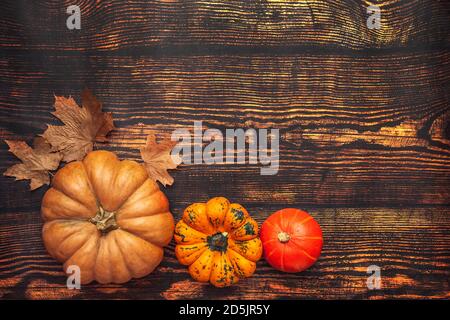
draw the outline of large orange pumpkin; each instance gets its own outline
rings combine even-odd
[[[256,263],[262,255],[262,245],[258,235],[258,223],[250,217],[246,209],[238,204],[229,202],[226,198],[216,197],[205,203],[194,203],[186,208],[182,218],[176,225],[174,237],[177,243],[175,250],[176,255],[181,264],[189,265],[189,272],[194,279],[201,282],[209,282],[217,287],[225,287],[237,282],[241,278],[250,277],[256,269]]]
[[[85,284],[95,280],[100,283],[124,283],[133,278],[140,278],[152,272],[163,258],[163,247],[169,243],[173,235],[174,223],[167,199],[156,183],[150,180],[143,166],[133,161],[125,160],[120,162],[114,153],[106,151],[92,151],[83,160],[69,163],[57,172],[52,182],[52,186],[44,196],[41,210],[44,221],[43,232],[44,244],[51,256],[64,264],[64,270],[73,265],[79,266],[81,273],[81,283]]]

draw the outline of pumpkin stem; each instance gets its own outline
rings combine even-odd
[[[209,246],[210,249],[213,250],[225,252],[227,250],[228,246],[228,232],[219,232],[215,234],[207,237],[207,242]]]
[[[278,240],[282,243],[287,243],[290,239],[290,235],[288,233],[284,232],[279,232],[277,236],[278,236]]]
[[[99,206],[99,210],[94,218],[89,219],[89,222],[94,223],[92,224],[96,225],[97,229],[103,233],[108,233],[108,232],[118,228],[118,226],[116,222],[115,213],[115,212],[110,211],[106,211],[103,207]]]

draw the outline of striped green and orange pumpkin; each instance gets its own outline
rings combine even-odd
[[[187,265],[190,275],[196,280],[202,282],[209,282],[218,288],[232,285],[242,278],[250,277],[255,271],[257,262],[262,254],[262,245],[258,235],[258,223],[252,219],[245,208],[238,204],[229,202],[226,198],[216,197],[205,203],[194,203],[186,208],[182,218],[175,227],[175,239],[177,243],[175,250],[176,255],[180,263]]]

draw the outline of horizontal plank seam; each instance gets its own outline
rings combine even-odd
[[[27,49],[14,47],[0,46],[2,53],[41,55],[60,55],[67,56],[85,54],[89,55],[110,56],[152,56],[156,57],[163,56],[192,56],[197,55],[201,56],[222,55],[228,54],[245,56],[254,55],[271,55],[280,56],[305,53],[319,55],[338,54],[352,56],[358,56],[400,53],[426,53],[450,50],[450,43],[443,43],[425,46],[412,46],[398,47],[370,48],[354,49],[328,45],[324,46],[312,45],[274,46],[260,46],[206,45],[202,44],[180,45],[164,45],[120,48],[111,50],[93,49],[86,50],[81,48],[66,50],[35,48]]]

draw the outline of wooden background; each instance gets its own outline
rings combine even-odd
[[[0,31],[0,139],[24,139],[31,142],[33,136],[44,131],[47,123],[57,123],[51,114],[54,95],[72,95],[79,101],[81,89],[87,86],[103,101],[105,110],[113,112],[118,129],[111,134],[111,143],[97,147],[117,151],[120,157],[139,160],[138,150],[149,132],[167,133],[177,128],[192,128],[193,120],[202,120],[205,128],[280,128],[280,170],[277,176],[260,176],[258,165],[185,165],[173,173],[175,184],[165,190],[177,219],[188,204],[221,194],[246,206],[261,224],[271,212],[284,207],[308,209],[323,227],[325,241],[322,256],[312,268],[300,274],[280,274],[261,260],[254,276],[230,288],[220,289],[193,282],[184,267],[176,262],[172,243],[161,266],[153,274],[125,285],[86,285],[81,291],[65,289],[65,277],[60,266],[47,255],[41,240],[40,202],[46,187],[29,193],[27,182],[16,182],[11,178],[0,176],[0,298],[57,299],[61,298],[206,299],[290,298],[303,299],[450,298],[450,292],[450,101],[450,7],[447,1],[423,0],[357,1],[324,1],[226,0],[204,1],[173,0],[157,1],[70,1],[50,0],[36,1],[2,0]],[[82,30],[69,31],[66,27],[66,7],[78,3],[82,12]],[[382,10],[382,26],[379,31],[366,28],[366,5],[379,4]],[[381,266],[382,290],[367,290],[367,267],[373,264]],[[18,162],[2,141],[0,145],[0,172]]]

